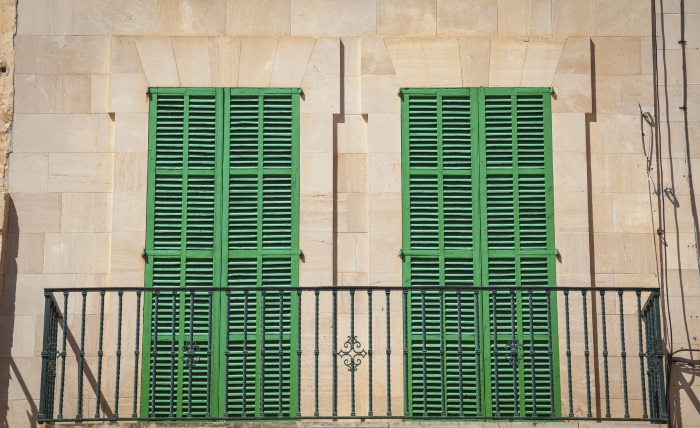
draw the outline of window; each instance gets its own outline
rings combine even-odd
[[[257,416],[262,411],[278,414],[278,399],[281,395],[285,414],[291,415],[296,406],[296,376],[289,371],[296,367],[297,320],[298,302],[289,292],[281,299],[278,293],[258,294],[235,291],[236,287],[298,286],[298,245],[299,91],[286,89],[155,88],[150,90],[148,205],[146,257],[146,287],[183,287],[182,293],[162,292],[147,296],[144,323],[144,366],[142,382],[142,416],[166,417],[238,415]],[[187,293],[184,288],[208,287],[227,288],[232,292]],[[191,372],[187,360],[187,349],[196,350]],[[272,353],[276,356],[273,366],[262,357],[263,351]],[[280,362],[277,356],[280,342],[285,352]],[[262,328],[263,322],[281,329]]]
[[[408,287],[445,285],[450,286],[553,286],[555,282],[555,261],[552,182],[550,93],[548,89],[475,89],[408,89],[402,91],[402,137],[404,285]],[[415,416],[532,415],[533,407],[540,414],[559,413],[559,387],[557,352],[556,328],[549,323],[556,322],[556,302],[548,299],[549,292],[534,295],[531,317],[528,295],[500,291],[495,294],[451,291],[439,292],[414,290],[407,295],[408,317],[405,337],[408,349],[406,373],[408,413]],[[509,343],[514,336],[523,347],[520,364],[512,365],[507,358]],[[530,318],[532,322],[534,358],[530,356]]]

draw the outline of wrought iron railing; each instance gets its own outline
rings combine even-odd
[[[39,422],[166,420],[366,419],[474,419],[629,420],[663,422],[667,419],[658,289],[640,288],[446,287],[413,287],[114,288],[46,289]]]

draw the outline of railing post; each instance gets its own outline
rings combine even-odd
[[[49,361],[49,331],[51,319],[51,293],[46,291],[44,293],[45,300],[44,321],[42,353],[42,364],[40,386],[41,384],[38,420],[44,420],[52,417],[52,415],[48,415],[46,411],[47,402],[49,398],[49,394],[47,380]]]
[[[666,395],[665,384],[664,380],[665,370],[663,346],[661,331],[660,306],[660,293],[658,290],[653,292],[652,297],[653,301],[652,324],[655,338],[653,351],[655,354],[657,370],[656,369],[657,383],[656,381],[659,410],[659,419],[665,421],[668,417]]]

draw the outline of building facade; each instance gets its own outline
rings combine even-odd
[[[358,0],[350,2],[323,0],[21,0],[4,4],[0,77],[9,102],[2,104],[6,149],[0,375],[0,418],[6,426],[35,426],[37,421],[229,419],[336,419],[535,420],[700,426],[697,374],[700,322],[700,262],[697,251],[698,225],[692,178],[700,135],[699,2],[611,0]]]

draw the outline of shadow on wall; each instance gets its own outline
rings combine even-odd
[[[696,379],[700,376],[700,367],[686,364],[682,359],[673,359],[677,363],[669,365],[672,369],[668,387],[669,391],[669,426],[680,427],[684,426],[683,409],[683,401],[686,405],[690,404],[692,408],[685,411],[686,416],[694,414],[695,410],[700,409],[700,400],[695,392],[693,388],[697,389]],[[697,422],[697,420],[686,420],[685,422],[689,424]],[[681,400],[681,396],[687,397],[685,400]]]
[[[6,237],[7,241],[4,247],[4,253],[1,259],[5,261],[5,280],[2,301],[2,322],[1,331],[5,334],[1,334],[2,339],[0,356],[0,423],[2,427],[10,427],[11,419],[16,422],[16,416],[10,417],[10,382],[16,383],[13,389],[18,388],[23,395],[29,410],[25,410],[28,426],[36,428],[38,411],[37,403],[39,397],[32,396],[32,391],[38,391],[38,385],[28,385],[11,353],[14,343],[15,321],[15,311],[17,287],[17,265],[19,230],[16,211],[13,200],[10,198],[8,202],[9,217]],[[41,300],[41,296],[36,296],[37,305]]]

